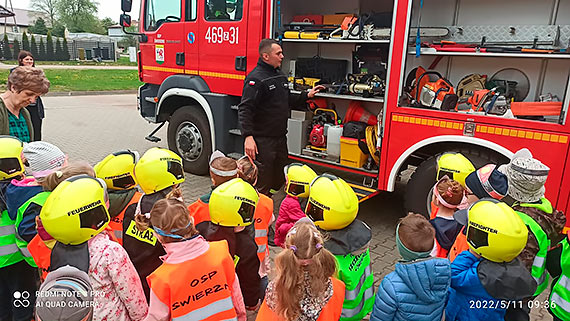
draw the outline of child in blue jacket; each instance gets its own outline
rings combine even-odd
[[[382,281],[377,292],[373,310],[370,319],[372,321],[408,320],[421,321],[432,321],[441,319],[446,304],[447,294],[450,283],[450,264],[448,259],[430,257],[430,253],[434,247],[435,230],[428,220],[422,215],[410,213],[400,221],[396,229],[396,239],[397,247],[403,259],[396,264],[395,271],[387,275]]]
[[[528,234],[528,230],[518,215],[506,204],[490,198],[484,198],[472,204],[467,210],[460,211],[455,215],[468,215],[467,232],[467,240],[470,250],[461,252],[451,264],[451,286],[449,290],[449,299],[446,310],[446,321],[504,321],[506,310],[510,306],[522,304],[523,299],[532,296],[538,285],[524,265],[517,257],[526,245]]]

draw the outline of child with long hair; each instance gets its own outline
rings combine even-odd
[[[274,222],[275,218],[273,214],[273,200],[269,197],[263,194],[259,194],[259,200],[254,213],[255,241],[257,245],[257,253],[260,263],[259,274],[261,278],[261,297],[265,297],[265,292],[268,282],[268,273],[270,270],[270,264],[268,242],[268,230],[270,225]],[[245,155],[237,160],[238,173],[240,178],[254,186],[256,185],[258,176],[258,169],[254,162],[248,155]]]
[[[147,276],[162,264],[160,257],[166,254],[163,248],[158,241],[152,228],[142,230],[137,227],[137,221],[146,219],[155,203],[164,198],[174,189],[178,188],[184,180],[184,175],[181,157],[169,150],[155,147],[146,151],[136,164],[134,169],[135,179],[144,193],[137,202],[128,206],[124,212],[123,223],[123,246],[127,252],[139,275],[147,300],[150,298],[150,289],[147,283]]]
[[[453,214],[461,204],[467,202],[466,194],[464,188],[459,182],[444,176],[434,185],[432,201],[437,208],[436,216],[430,221],[435,230],[435,244],[434,253],[436,257],[443,258],[447,258],[448,253],[461,229],[462,225],[455,221]]]
[[[199,234],[195,227],[187,209],[182,201],[182,196],[179,189],[175,189],[164,199],[160,200],[155,203],[150,213],[150,220],[144,217],[137,221],[140,230],[147,230],[151,225],[166,252],[162,265],[146,278],[151,288],[149,312],[145,320],[169,320],[183,317],[194,320],[198,318],[197,314],[201,311],[199,319],[231,319],[246,320],[245,308],[238,280],[236,276],[233,261],[229,254],[228,246],[225,241],[213,242],[209,243]]]
[[[335,257],[323,247],[324,242],[323,237],[309,219],[301,219],[291,229],[286,237],[284,250],[275,258],[276,272],[276,278],[269,283],[265,299],[258,313],[256,320],[313,320],[336,320],[340,318],[345,291],[345,287],[343,283],[333,277],[336,272],[336,264]]]

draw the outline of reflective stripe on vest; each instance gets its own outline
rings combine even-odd
[[[339,264],[339,275],[341,279],[345,284],[345,297],[343,305],[341,320],[360,320],[370,312],[372,311],[374,301],[373,278],[370,262],[370,257],[369,250],[356,256],[351,254],[335,256]]]
[[[15,221],[10,218],[6,209],[0,213],[0,268],[12,265],[21,261],[24,259],[16,244],[15,226],[14,225]]]
[[[174,321],[190,321],[203,320],[218,313],[220,313],[232,309],[234,309],[233,302],[231,297],[227,297],[227,298],[211,303],[201,308],[192,311],[182,316],[171,319]],[[237,318],[226,319],[229,320],[237,320]]]
[[[265,195],[260,195],[260,197],[254,213],[255,242],[258,248],[257,253],[260,262],[264,261],[266,253],[266,250],[268,243],[267,233],[269,226],[270,221],[273,214],[273,200]]]
[[[362,314],[365,303],[368,303],[370,299],[374,298],[374,292],[372,286],[371,288],[366,289],[362,298],[359,303],[356,307],[351,309],[347,309],[343,307],[340,320],[362,320],[363,317],[369,313]]]
[[[37,194],[22,205],[20,207],[17,212],[17,217],[15,222],[16,234],[16,243],[22,254],[25,260],[30,266],[34,267],[38,267],[34,259],[28,250],[28,243],[19,236],[17,232],[22,221],[30,205],[35,204],[41,208],[45,203],[51,192],[42,192]]]
[[[549,278],[546,269],[546,257],[548,250],[550,247],[550,241],[547,236],[547,235],[536,221],[526,214],[518,211],[516,212],[536,238],[539,246],[539,250],[533,262],[531,273],[538,285],[534,295],[535,297],[544,291],[548,285]]]
[[[560,258],[560,264],[562,273],[556,282],[552,287],[552,291],[550,297],[551,306],[550,311],[559,318],[563,320],[570,320],[570,278],[567,276],[570,275],[570,245],[567,237],[561,241],[562,247]]]
[[[255,231],[255,236],[256,238],[260,237],[264,237],[267,236],[267,230],[263,230],[257,229]]]
[[[358,284],[356,288],[352,290],[346,290],[345,293],[345,300],[351,301],[356,299],[361,290],[362,286],[363,286],[367,277],[371,275],[371,267],[367,266],[364,273],[362,275]]]

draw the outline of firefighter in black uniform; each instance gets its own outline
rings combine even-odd
[[[271,39],[264,39],[260,42],[259,49],[260,58],[257,65],[246,78],[238,113],[242,134],[245,139],[244,146],[245,153],[255,160],[259,169],[257,187],[260,192],[270,196],[270,189],[279,190],[285,181],[284,174],[284,168],[288,163],[288,155],[286,135],[287,131],[287,120],[290,114],[290,108],[302,108],[308,98],[313,98],[317,92],[325,88],[319,85],[308,91],[303,91],[300,96],[290,95],[287,77],[279,70],[284,56],[281,46],[275,41]]]

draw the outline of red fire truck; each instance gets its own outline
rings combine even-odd
[[[281,42],[284,51],[283,72],[290,74],[292,93],[299,93],[305,83],[312,84],[320,80],[329,90],[317,95],[327,106],[321,109],[333,109],[340,119],[368,112],[377,117],[374,137],[365,142],[377,151],[378,163],[365,167],[348,165],[337,157],[328,157],[326,148],[304,145],[314,123],[297,120],[302,130],[290,127],[288,139],[301,139],[301,152],[290,149],[290,160],[308,163],[318,171],[332,171],[347,178],[362,201],[382,191],[394,191],[396,183],[411,173],[406,189],[406,207],[425,214],[429,209],[429,191],[435,180],[436,157],[447,151],[460,151],[478,167],[488,162],[506,163],[516,150],[526,147],[551,169],[546,186],[546,195],[558,209],[569,212],[570,176],[566,168],[569,147],[570,125],[567,114],[570,103],[569,85],[570,53],[570,2],[557,0],[538,1],[522,0],[436,1],[404,0],[386,1],[364,0],[353,1],[253,0],[142,0],[140,10],[138,66],[139,78],[145,83],[139,90],[138,107],[143,118],[161,126],[168,122],[168,146],[183,157],[186,171],[198,174],[206,174],[208,156],[215,148],[232,155],[243,154],[243,140],[239,128],[237,112],[245,77],[257,65],[259,40],[271,37]],[[130,0],[123,0],[123,11],[130,12]],[[130,17],[124,13],[121,18],[123,25],[129,25]],[[328,114],[321,110],[325,123]],[[146,139],[157,140],[153,133]]]

